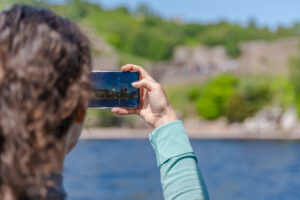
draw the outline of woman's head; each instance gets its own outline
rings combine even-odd
[[[76,25],[63,18],[59,17],[48,10],[34,8],[26,6],[16,6],[0,13],[0,199],[4,199],[10,195],[15,199],[25,199],[26,195],[31,198],[44,199],[47,187],[52,185],[45,180],[59,164],[55,157],[63,147],[62,141],[74,121],[82,116],[89,96],[89,81],[91,61],[88,41]]]

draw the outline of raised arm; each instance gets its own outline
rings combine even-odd
[[[121,115],[136,114],[140,115],[147,122],[155,128],[150,135],[150,140],[155,152],[158,166],[160,170],[162,186],[165,200],[173,199],[184,200],[196,200],[209,199],[208,193],[197,162],[197,159],[190,144],[189,139],[182,122],[178,118],[174,110],[169,102],[162,86],[155,81],[142,67],[129,64],[122,67],[122,71],[139,71],[141,76],[141,80],[133,84],[133,86],[141,89],[141,105],[139,109],[117,108],[113,108],[112,111],[117,114]]]

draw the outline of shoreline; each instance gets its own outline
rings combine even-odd
[[[220,139],[229,140],[233,139],[240,140],[300,140],[300,130],[286,131],[270,131],[269,133],[261,132],[248,132],[241,130],[206,130],[194,128],[187,128],[187,133],[191,139]],[[81,134],[80,139],[85,140],[92,140],[121,139],[148,139],[150,134],[153,129],[145,128],[89,128],[85,128]]]

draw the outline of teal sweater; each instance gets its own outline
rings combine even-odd
[[[209,196],[202,176],[198,166],[197,159],[190,144],[187,134],[183,125],[182,121],[178,120],[178,121],[171,122],[155,129],[150,135],[149,139],[154,149],[156,155],[158,167],[160,168],[161,180],[164,198],[166,200],[208,200]]]

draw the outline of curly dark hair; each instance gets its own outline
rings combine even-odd
[[[52,183],[47,179],[59,163],[55,156],[64,147],[61,141],[74,121],[78,106],[87,104],[89,94],[91,63],[90,50],[88,40],[75,24],[61,17],[46,9],[20,5],[16,5],[0,14],[0,199],[46,199],[47,189]]]

